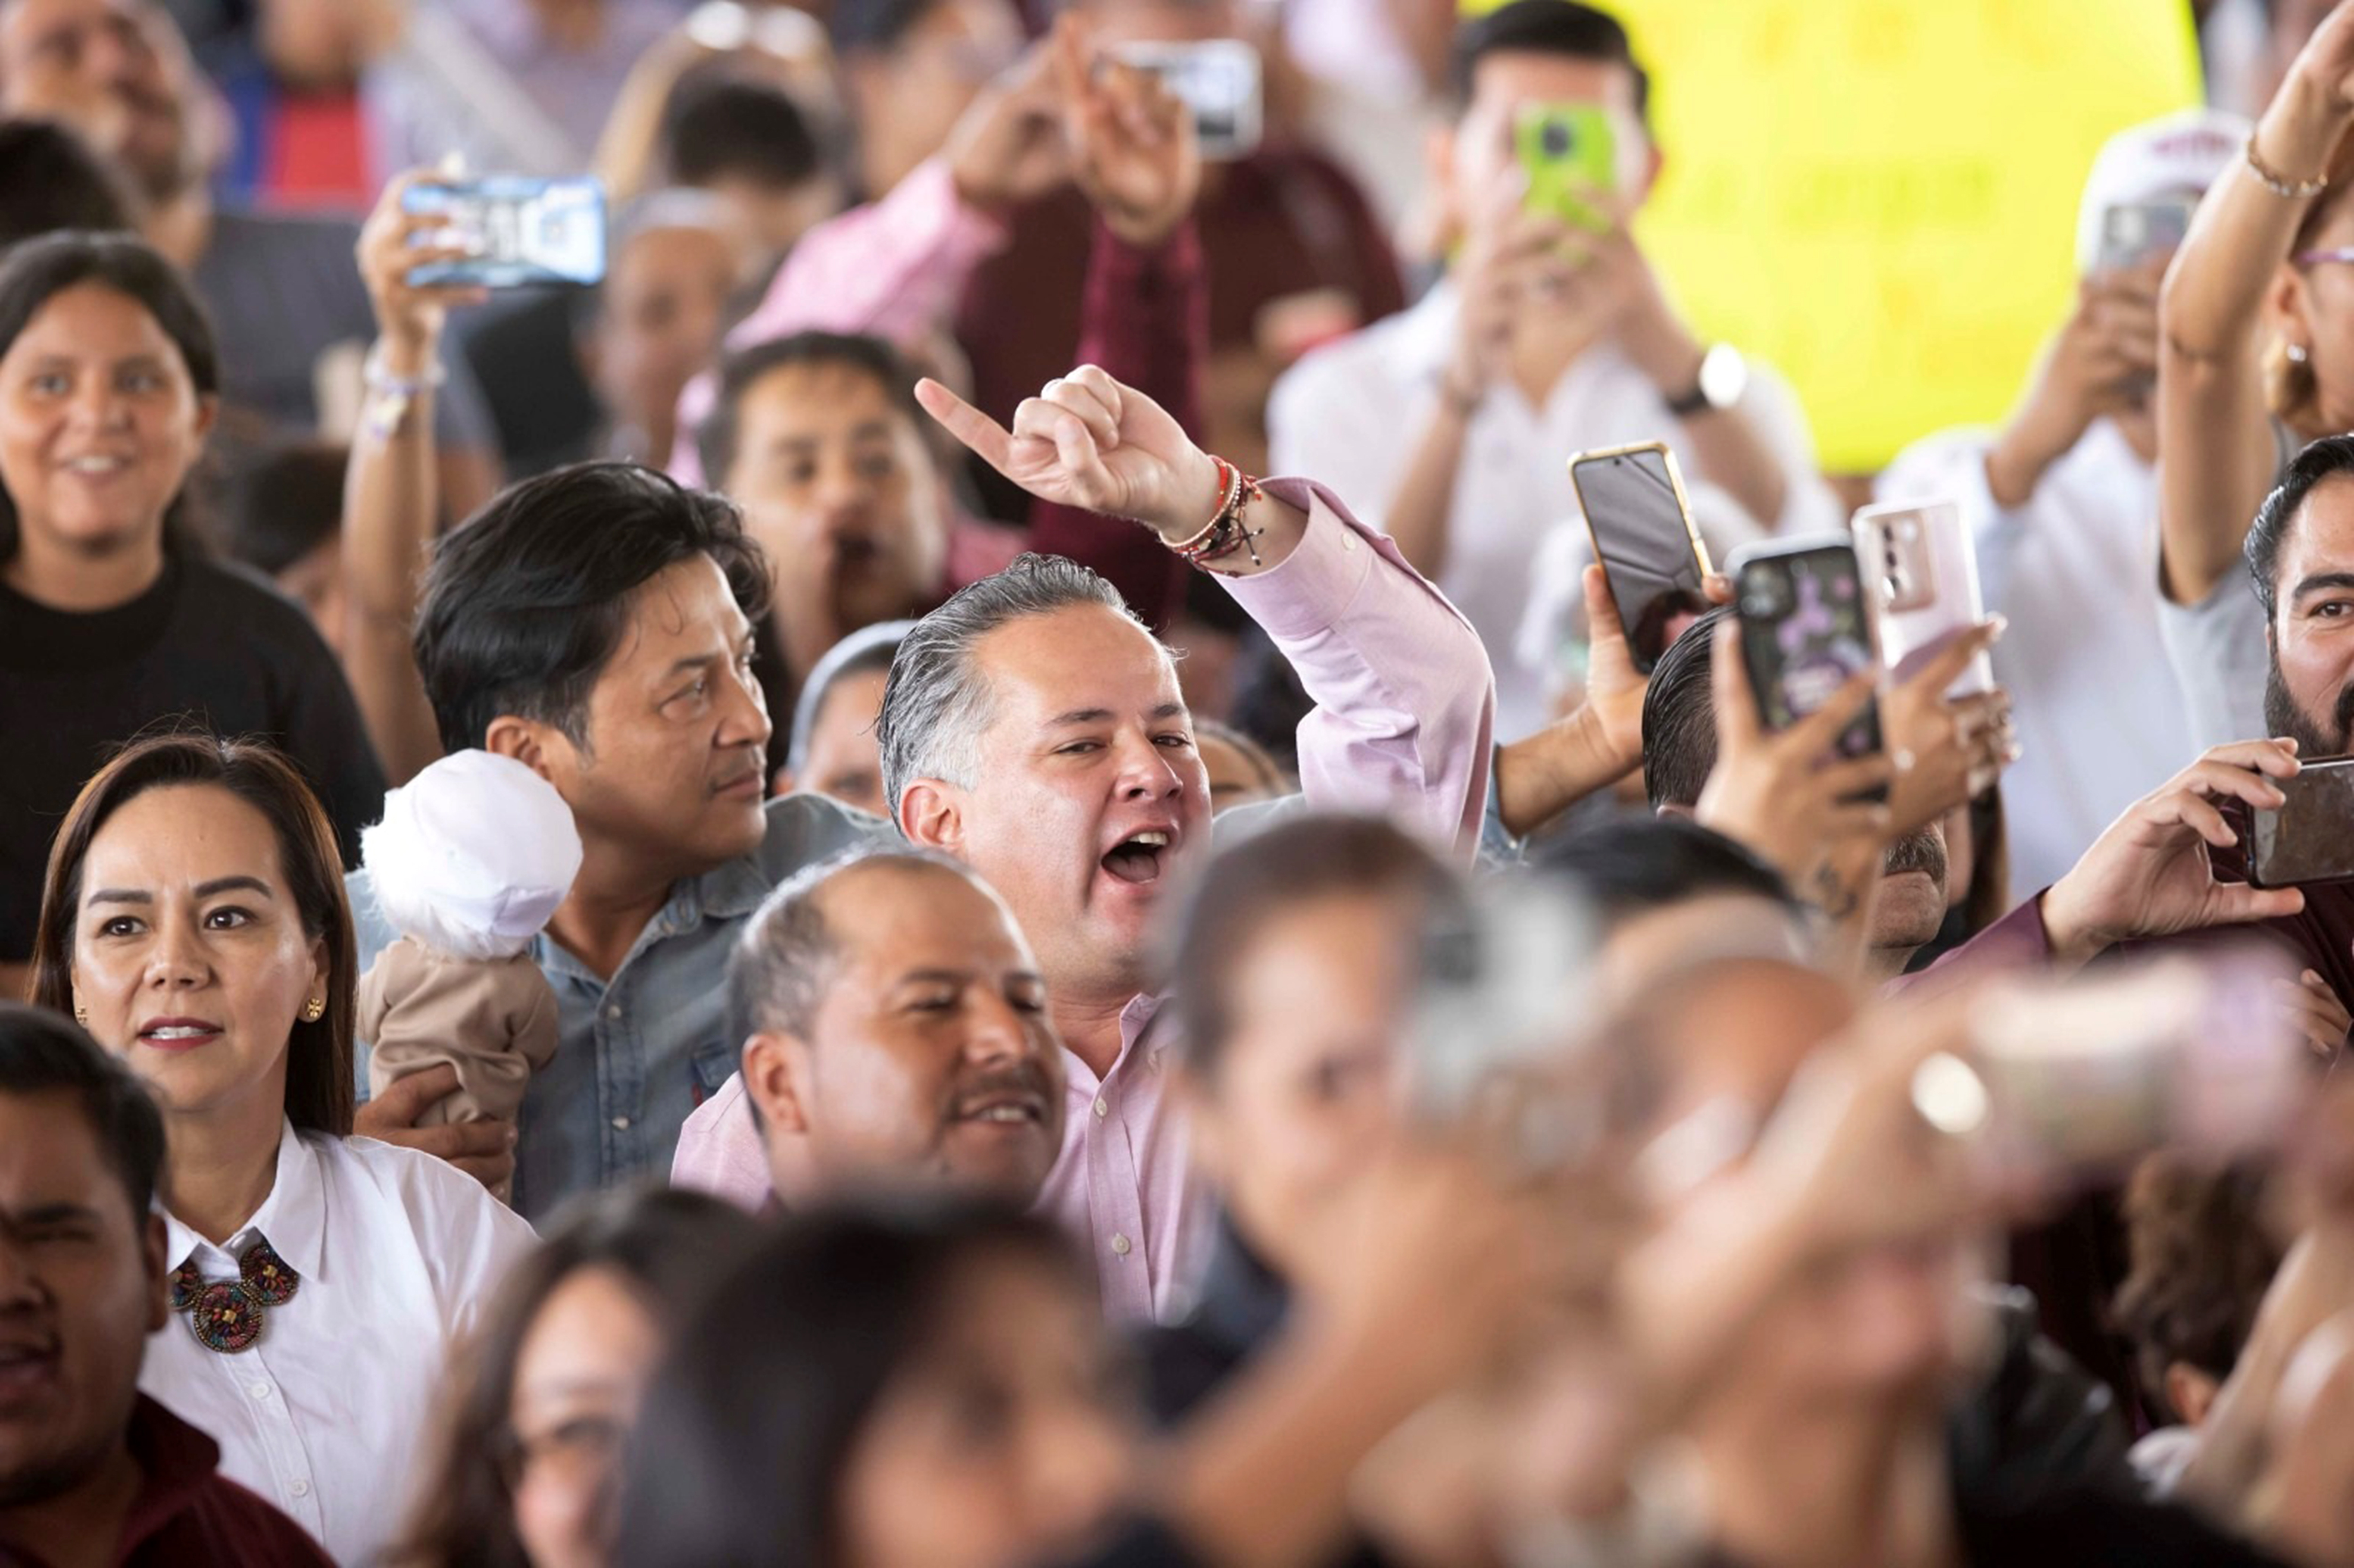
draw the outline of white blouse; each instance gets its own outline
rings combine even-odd
[[[220,1444],[220,1473],[259,1493],[312,1533],[339,1563],[365,1565],[393,1542],[411,1502],[451,1345],[470,1330],[504,1272],[536,1244],[534,1231],[476,1182],[440,1160],[371,1139],[298,1132],[283,1123],[273,1186],[265,1202],[225,1248],[214,1245],[168,1214],[167,1271],[191,1260],[206,1281],[236,1281],[241,1255],[263,1237],[300,1279],[292,1298],[264,1310],[260,1338],[242,1352],[219,1353],[196,1340],[186,1313],[179,1311],[149,1342],[139,1386]]]

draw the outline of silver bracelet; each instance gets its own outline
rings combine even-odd
[[[2269,192],[2285,199],[2303,199],[2319,195],[2328,187],[2327,175],[2307,181],[2291,180],[2270,168],[2260,157],[2255,146],[2255,132],[2252,131],[2243,146],[2243,163],[2248,173]]]

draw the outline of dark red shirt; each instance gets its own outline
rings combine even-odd
[[[133,1412],[129,1436],[131,1450],[143,1475],[143,1486],[131,1509],[113,1560],[119,1568],[334,1568],[331,1559],[305,1531],[260,1497],[217,1473],[219,1451],[215,1440],[143,1394]],[[14,1568],[42,1568],[32,1555],[0,1545],[0,1563]]]

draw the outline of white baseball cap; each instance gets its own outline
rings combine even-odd
[[[2095,265],[2101,247],[2104,212],[2110,207],[2186,197],[2195,202],[2242,153],[2253,125],[2242,116],[2212,109],[2191,109],[2134,126],[2111,136],[2096,155],[2085,185],[2079,217],[2076,254],[2079,271],[2089,271]]]

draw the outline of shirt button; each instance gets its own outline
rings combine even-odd
[[[1125,1234],[1115,1234],[1111,1242],[1112,1249],[1116,1255],[1122,1256],[1129,1255],[1133,1245]]]
[[[1353,552],[1358,546],[1358,541],[1354,533],[1352,531],[1344,534],[1342,540],[1342,547],[1345,552]]]
[[[307,1478],[298,1478],[291,1483],[289,1489],[291,1495],[298,1499],[308,1497],[312,1487]]]
[[[610,1124],[614,1129],[620,1131],[627,1131],[631,1127],[631,1118],[627,1115],[613,1117]]]
[[[258,1401],[267,1401],[270,1396],[271,1389],[268,1383],[257,1382],[249,1385],[249,1392],[251,1397]]]
[[[618,1003],[608,1004],[604,1011],[605,1017],[610,1021],[619,1021],[623,1015],[624,1009]]]
[[[1095,1116],[1099,1118],[1107,1117],[1108,1112],[1108,1106],[1107,1100],[1101,1097],[1097,1097],[1093,1103],[1093,1111]]]

